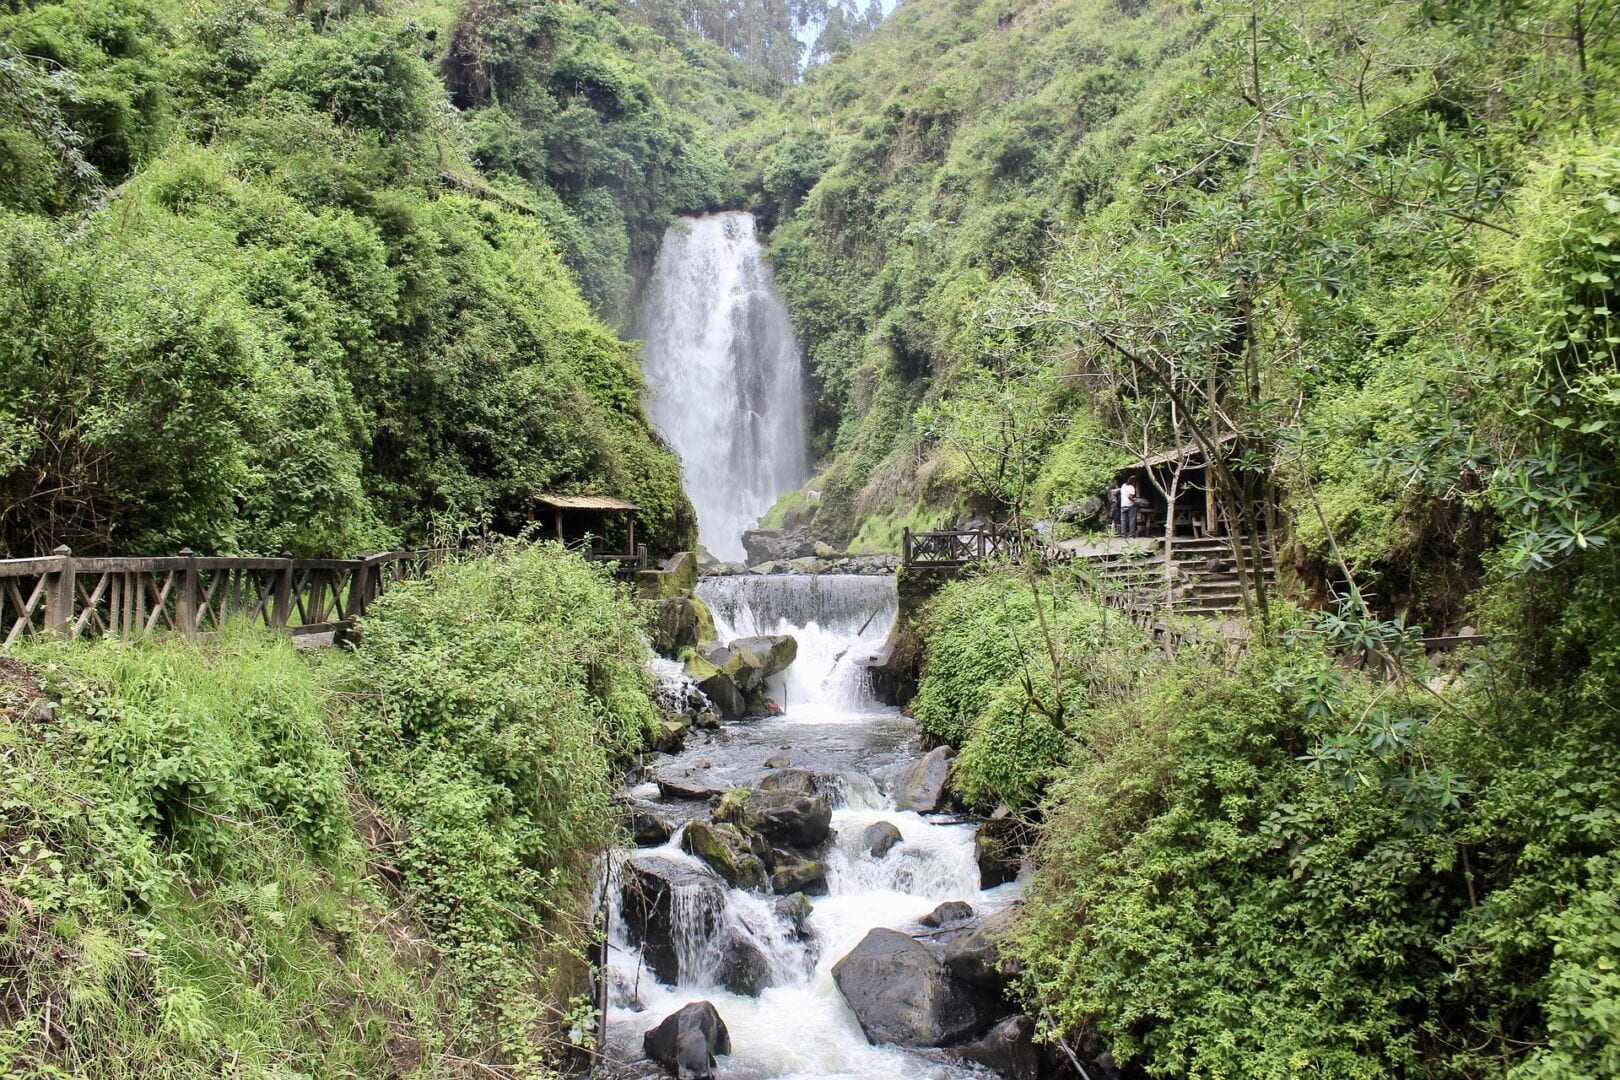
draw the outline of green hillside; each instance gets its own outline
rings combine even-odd
[[[622,318],[632,249],[645,259],[671,208],[701,207],[724,197],[725,182],[686,114],[674,115],[651,86],[660,71],[672,94],[703,65],[668,61],[653,35],[567,5],[552,10],[544,44],[550,74],[510,61],[537,84],[500,108],[458,113],[440,71],[461,94],[485,71],[504,92],[505,62],[479,52],[495,32],[477,20],[491,9],[402,11],[78,0],[27,5],[0,17],[0,213],[0,551],[30,555],[64,541],[80,551],[346,553],[524,523],[534,494],[561,489],[614,490],[643,506],[642,535],[674,547],[693,529],[676,462],[644,422],[636,357],[604,321]],[[626,181],[607,192],[602,175]]]
[[[1577,6],[1217,6],[1063,1],[1037,4],[908,3],[864,44],[820,69],[727,146],[761,212],[776,222],[770,251],[811,357],[820,393],[818,503],[790,499],[777,510],[835,539],[893,549],[895,528],[961,513],[1019,510],[1029,517],[1099,492],[1109,467],[1190,439],[1195,428],[1237,434],[1277,473],[1310,473],[1342,551],[1356,568],[1393,570],[1453,542],[1480,548],[1457,514],[1489,500],[1466,486],[1489,470],[1485,433],[1522,411],[1515,401],[1485,401],[1481,385],[1515,384],[1538,325],[1558,313],[1546,253],[1567,240],[1545,215],[1549,200],[1601,198],[1614,113],[1615,36],[1597,34],[1610,16]],[[1015,482],[984,480],[980,459],[1005,456],[983,440],[989,414],[1015,416],[1025,468]],[[1458,424],[1478,430],[1475,444],[1450,448],[1436,474],[1413,478],[1402,462]],[[1313,509],[1296,502],[1292,519],[1310,558],[1327,558],[1327,537]],[[1167,379],[1183,393],[1178,416],[1164,405]],[[1413,402],[1408,386],[1435,388]]]

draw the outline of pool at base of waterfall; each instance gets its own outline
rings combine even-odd
[[[832,968],[877,927],[924,933],[918,921],[946,900],[966,901],[979,916],[1002,910],[1018,897],[1018,882],[982,891],[974,849],[975,825],[958,817],[898,811],[888,790],[893,777],[925,753],[914,721],[871,700],[861,680],[862,663],[886,635],[894,617],[893,580],[752,577],[702,583],[700,593],[713,611],[723,639],[757,633],[790,633],[800,640],[800,654],[778,687],[783,715],[737,722],[692,739],[680,754],[656,756],[643,782],[626,795],[664,815],[677,826],[667,845],[614,854],[610,872],[623,879],[628,865],[657,863],[667,871],[701,876],[706,888],[671,901],[678,952],[686,959],[674,986],[659,981],[628,931],[622,903],[609,905],[609,1007],[604,1075],[629,1078],[668,1075],[642,1056],[642,1035],[687,1003],[708,1001],[716,1007],[729,1032],[732,1053],[719,1058],[716,1075],[731,1080],[900,1080],[905,1077],[944,1080],[995,1075],[940,1050],[871,1044],[836,983]],[[708,867],[682,849],[683,824],[710,817],[709,800],[663,798],[657,780],[692,793],[751,787],[781,769],[803,769],[817,776],[821,794],[831,805],[831,838],[815,853],[826,870],[826,895],[814,896],[801,933],[777,909],[771,893],[719,886]],[[757,996],[730,992],[718,984],[719,943],[741,936],[764,958],[765,985]],[[883,821],[897,827],[901,839],[882,855],[873,855],[863,838],[868,827]]]

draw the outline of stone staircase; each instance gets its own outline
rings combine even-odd
[[[1117,539],[1097,544],[1060,545],[1060,549],[1072,560],[1082,563],[1116,606],[1138,610],[1166,608],[1167,595],[1162,538]],[[1173,611],[1222,617],[1242,612],[1243,607],[1240,580],[1230,541],[1222,537],[1194,539],[1179,538],[1174,542],[1172,586],[1168,591],[1169,605]],[[1269,585],[1275,582],[1275,563],[1268,553],[1263,560],[1263,572]],[[1250,558],[1251,546],[1246,540],[1240,547],[1244,560]]]
[[[1196,539],[1176,539],[1172,549],[1172,561],[1185,577],[1185,585],[1174,606],[1180,611],[1223,614],[1241,612],[1243,605],[1239,571],[1234,562],[1233,545],[1228,537],[1212,537]],[[1276,569],[1273,557],[1262,549],[1262,573],[1268,586],[1276,584]],[[1245,566],[1249,567],[1253,549],[1252,543],[1246,538],[1237,545]]]

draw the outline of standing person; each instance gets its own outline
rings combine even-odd
[[[1108,517],[1111,529],[1114,535],[1119,535],[1121,528],[1121,518],[1120,487],[1116,481],[1108,487],[1106,496]]]
[[[1138,509],[1137,504],[1137,489],[1132,479],[1127,479],[1121,486],[1118,494],[1122,525],[1122,535],[1133,538],[1136,534],[1136,526]]]

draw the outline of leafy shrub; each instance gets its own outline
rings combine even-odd
[[[284,638],[230,633],[205,646],[174,640],[29,645],[17,660],[0,659],[0,986],[12,1012],[0,1039],[0,1074],[116,1078],[213,1075],[233,1069],[377,1075],[443,1047],[432,970],[395,949],[406,927],[369,889],[364,850],[350,822],[347,763],[331,738],[323,693],[302,656]]]
[[[488,557],[454,563],[422,581],[396,586],[381,598],[363,623],[364,647],[335,664],[335,683],[349,698],[346,742],[363,787],[406,836],[393,858],[409,900],[465,983],[460,1020],[512,1060],[534,1060],[554,1025],[557,991],[575,985],[588,928],[581,916],[594,858],[615,836],[610,800],[614,765],[640,746],[654,723],[645,667],[648,651],[631,601],[584,561],[549,543],[533,547],[503,546]]]
[[[1024,990],[1053,1010],[1052,1022],[1072,1032],[1095,1024],[1116,1053],[1163,1075],[1292,1075],[1304,1068],[1343,1077],[1377,1077],[1416,1068],[1434,1048],[1429,1036],[1440,1031],[1452,966],[1439,943],[1468,908],[1456,841],[1444,829],[1418,833],[1403,827],[1399,800],[1371,787],[1346,792],[1295,759],[1312,733],[1265,684],[1275,659],[1262,652],[1231,673],[1185,655],[1140,697],[1094,716],[1085,729],[1090,752],[1072,755],[1049,800],[1037,874],[1015,950],[1025,967]]]
[[[1070,757],[1090,712],[1128,688],[1142,662],[1142,635],[1126,621],[1110,614],[1075,581],[1041,580],[1034,586],[1014,575],[995,573],[949,583],[926,607],[921,629],[928,646],[925,670],[912,710],[926,730],[961,747],[953,773],[958,790],[971,802],[985,805],[1026,803],[1038,795],[1057,768]]]

